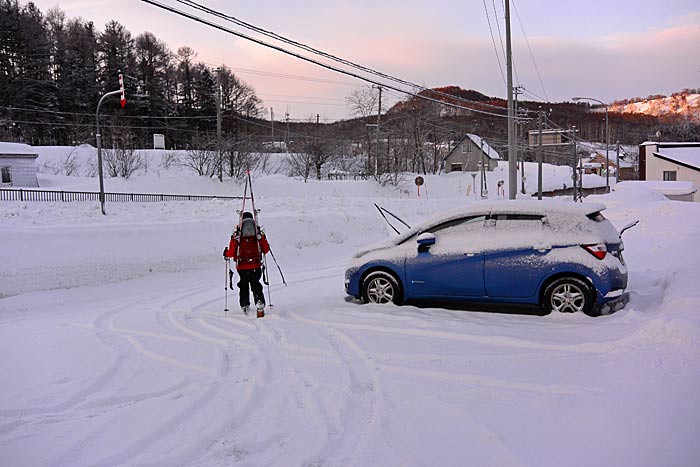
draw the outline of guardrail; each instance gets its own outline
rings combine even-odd
[[[42,201],[51,202],[100,201],[99,192],[58,191],[46,190],[17,189],[0,189],[0,201]],[[119,193],[105,192],[105,202],[152,202],[175,201],[195,201],[220,199],[227,200],[243,200],[242,196],[221,196],[199,195],[173,194],[131,193]]]

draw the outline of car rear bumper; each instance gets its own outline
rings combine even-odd
[[[629,299],[629,293],[624,291],[623,289],[618,289],[610,292],[605,296],[606,301],[600,306],[600,314],[605,315],[613,313],[623,308],[628,303]]]

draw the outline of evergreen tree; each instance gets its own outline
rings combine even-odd
[[[119,72],[125,75],[125,85],[131,90],[136,90],[133,81],[136,73],[135,68],[134,42],[129,31],[125,29],[123,25],[116,21],[110,21],[105,25],[105,29],[102,33],[98,35],[97,46],[99,62],[98,78],[102,88],[103,92],[107,92],[118,89],[119,84],[118,79]]]

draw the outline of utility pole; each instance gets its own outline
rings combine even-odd
[[[543,178],[542,169],[543,162],[542,141],[543,112],[541,109],[538,112],[538,147],[537,151],[538,169],[538,200],[542,200],[542,176]]]
[[[375,164],[375,175],[377,175],[378,162],[379,156],[379,145],[380,127],[380,123],[382,100],[382,87],[378,86],[379,95],[377,117],[376,140],[375,147],[376,145]]]
[[[506,44],[507,80],[508,104],[508,154],[509,158],[508,162],[509,174],[509,199],[516,199],[517,191],[517,161],[515,143],[515,118],[513,97],[512,60],[510,17],[510,0],[505,0]]]
[[[620,152],[620,143],[618,140],[616,143],[616,183],[620,182],[620,164],[619,160]]]
[[[577,159],[576,132],[576,126],[573,126],[571,131],[572,151],[572,170],[573,192],[573,201],[576,202],[577,200],[577,164],[578,166]]]
[[[287,110],[287,112],[285,114],[286,127],[285,142],[285,149],[289,150],[288,149],[289,141],[289,110]]]
[[[481,179],[481,199],[488,197],[488,192],[486,174],[485,166],[484,151],[484,141],[485,140],[481,139]]]
[[[525,195],[525,164],[524,166],[525,158],[525,153],[519,148],[518,144],[520,140],[520,125],[518,125],[517,119],[514,123],[515,127],[516,143],[516,150],[517,160],[519,160],[521,165],[520,169],[521,179],[521,193]],[[514,87],[514,113],[517,117],[519,113],[518,104],[518,95],[522,93],[523,87],[518,85]]]
[[[273,153],[274,151],[274,111],[272,107],[270,107],[271,119],[271,138]]]
[[[608,114],[608,107],[606,104],[605,109],[605,128],[606,136],[605,134],[606,148],[606,185],[607,193],[611,192],[610,191],[609,170],[609,137]]]
[[[216,82],[217,90],[216,94],[217,116],[217,135],[218,167],[218,178],[221,183],[223,179],[223,163],[221,147],[222,145],[222,106],[221,83],[221,68],[216,68]]]

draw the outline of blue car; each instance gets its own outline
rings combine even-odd
[[[621,235],[603,215],[604,205],[591,203],[576,204],[557,201],[517,201],[478,202],[471,206],[442,213],[410,229],[393,240],[374,245],[356,253],[345,273],[346,293],[365,302],[401,304],[408,301],[461,302],[538,305],[548,312],[581,312],[594,316],[612,308],[620,308],[626,302],[627,270],[623,257],[624,246]]]

